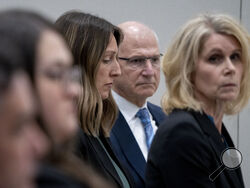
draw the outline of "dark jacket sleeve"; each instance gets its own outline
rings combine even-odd
[[[168,187],[172,188],[191,187],[196,187],[211,188],[215,187],[214,183],[209,179],[209,175],[211,172],[211,164],[213,154],[208,144],[204,140],[204,136],[199,128],[195,123],[195,120],[187,115],[179,117],[169,117],[161,126],[158,130],[150,149],[146,171],[146,187]]]

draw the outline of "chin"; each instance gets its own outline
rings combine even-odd
[[[233,101],[237,99],[238,95],[231,95],[229,96],[225,96],[221,98],[224,102],[225,101],[229,102]]]
[[[146,90],[148,91],[144,91],[140,93],[140,97],[141,96],[147,97],[147,98],[152,96],[155,92],[155,90]]]
[[[103,100],[107,99],[109,96],[110,95],[109,92],[107,93],[105,93],[101,95],[102,99]]]

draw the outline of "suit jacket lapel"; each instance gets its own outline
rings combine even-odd
[[[141,177],[145,182],[145,176],[144,178],[146,162],[140,149],[129,127],[125,119],[121,113],[122,112],[119,112],[119,116],[117,121],[116,121],[115,125],[112,130],[114,135],[118,138],[119,138],[119,142],[121,149],[126,157],[127,159],[136,171]]]
[[[203,114],[196,112],[192,111],[192,113],[200,126],[200,127],[202,130],[208,137],[210,144],[215,152],[219,160],[220,160],[221,154],[224,150],[225,149],[225,145],[221,142],[221,137],[218,131],[212,121],[204,114]]]
[[[151,113],[153,118],[156,123],[156,126],[159,126],[161,122],[165,121],[164,120],[165,117],[166,119],[165,113],[164,116],[159,114],[159,109],[155,109],[155,108],[152,104],[148,102],[147,105],[148,108],[150,112]],[[161,113],[163,113],[162,111]]]
[[[207,116],[207,115],[192,111],[191,112],[195,118],[198,122],[199,125],[202,130],[208,137],[209,142],[212,147],[218,158],[217,159],[219,162],[221,159],[221,155],[222,153],[226,148],[222,141],[221,140],[221,136],[213,123]],[[229,170],[225,169],[224,172],[224,173],[230,183],[234,185],[234,187],[244,187],[243,184],[243,179],[241,182],[240,179],[242,179],[241,172],[237,173],[235,173],[239,170]],[[234,147],[233,143],[231,139],[223,124],[222,131],[222,133],[226,135],[223,136],[226,136],[228,141],[229,141],[229,147]]]

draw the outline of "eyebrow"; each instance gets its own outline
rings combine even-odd
[[[112,55],[117,53],[117,51],[112,50],[108,50],[106,51],[105,51],[104,55]]]

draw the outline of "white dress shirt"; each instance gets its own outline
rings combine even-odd
[[[142,124],[140,119],[137,116],[136,118],[136,114],[140,108],[134,104],[133,104],[124,98],[119,95],[114,91],[112,91],[113,96],[120,111],[124,117],[132,132],[141,150],[146,161],[147,161],[148,150],[146,142],[146,138],[143,124]],[[154,133],[155,133],[158,127],[156,126],[156,122],[153,120],[152,115],[148,109],[149,115],[150,113],[150,118]],[[141,108],[147,108],[147,101]]]

